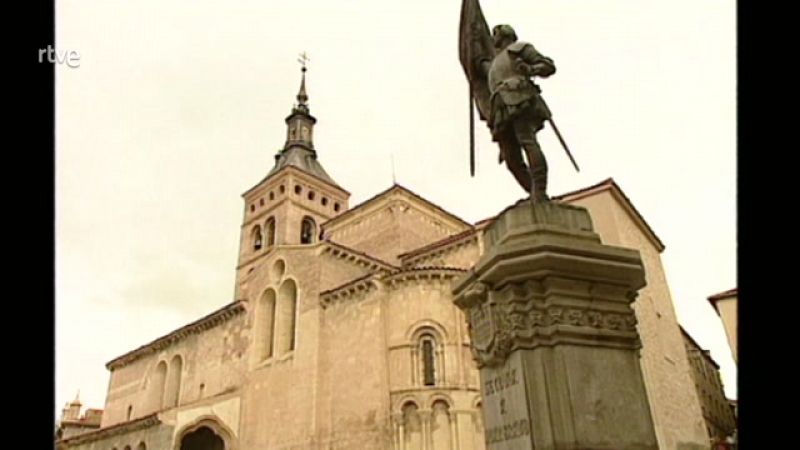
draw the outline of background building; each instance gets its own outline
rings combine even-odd
[[[234,302],[109,362],[110,381],[100,429],[59,441],[63,448],[130,450],[224,448],[233,449],[335,448],[350,449],[484,449],[478,373],[470,354],[466,320],[452,302],[451,281],[471,268],[483,252],[483,231],[493,218],[472,225],[397,183],[351,209],[348,191],[329,176],[319,162],[313,139],[314,117],[310,114],[304,80],[295,105],[287,119],[286,141],[267,175],[245,194]],[[615,182],[610,179],[553,200],[587,207],[604,243],[640,250],[648,282],[634,304],[642,343],[642,367],[660,449],[706,449],[705,425],[660,257],[664,245]]]
[[[56,432],[56,439],[67,439],[74,436],[98,429],[100,427],[103,411],[99,409],[87,409],[81,417],[81,409],[82,405],[77,395],[74,400],[66,404],[62,411],[61,419],[57,425]]]
[[[736,421],[731,403],[725,396],[718,365],[711,356],[709,351],[702,349],[692,337],[681,327],[681,331],[683,335],[695,385],[705,421],[709,439],[714,440],[728,437],[733,435],[736,428]]]
[[[738,288],[734,288],[708,297],[708,301],[712,304],[722,321],[734,360],[738,363],[738,345],[737,341],[738,329]]]

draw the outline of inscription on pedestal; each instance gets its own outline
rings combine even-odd
[[[524,374],[519,352],[514,352],[504,363],[491,367],[481,367],[481,386],[485,423],[485,438],[487,449],[494,450],[514,450],[533,449],[531,433],[531,419],[529,411],[525,385]]]

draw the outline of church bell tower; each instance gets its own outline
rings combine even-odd
[[[242,195],[244,202],[244,216],[241,229],[239,262],[237,266],[237,294],[242,277],[251,271],[271,253],[283,247],[316,244],[320,238],[320,224],[347,211],[350,193],[338,185],[327,173],[319,162],[313,139],[313,131],[317,120],[310,113],[306,88],[306,59],[304,55],[301,60],[302,65],[300,89],[296,97],[297,101],[285,121],[287,127],[285,145],[274,157],[274,165],[262,180]]]

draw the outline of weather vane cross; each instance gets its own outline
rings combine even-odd
[[[307,68],[307,64],[310,60],[307,55],[306,52],[304,52],[300,54],[298,59],[297,60],[302,66],[302,71],[306,72]]]

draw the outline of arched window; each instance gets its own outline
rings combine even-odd
[[[277,313],[277,324],[275,346],[277,357],[291,351],[295,349],[295,337],[297,302],[297,288],[295,282],[290,279],[283,282],[278,292]]]
[[[273,356],[273,344],[275,324],[276,295],[274,289],[268,289],[263,294],[257,308],[257,328],[258,332],[256,349],[259,355],[259,362],[265,360]]]
[[[275,236],[276,232],[275,225],[275,221],[274,217],[270,217],[266,222],[265,227],[266,241],[266,245],[268,249],[274,245],[275,245]]]
[[[419,344],[420,348],[419,350],[421,359],[422,377],[423,385],[428,386],[432,386],[436,385],[437,374],[436,371],[436,356],[437,348],[436,341],[432,334],[428,333],[424,333],[420,338]]]
[[[252,235],[253,247],[254,251],[258,251],[262,248],[263,240],[262,232],[260,226],[256,226],[252,231]]]
[[[170,362],[166,389],[165,402],[165,407],[173,407],[179,404],[180,389],[182,370],[182,359],[179,355],[175,355]]]
[[[309,244],[314,243],[316,235],[316,226],[314,220],[310,217],[307,216],[303,218],[301,226],[301,244]]]
[[[167,372],[167,365],[164,361],[160,361],[157,365],[153,373],[149,386],[148,403],[151,411],[157,411],[161,409],[163,405],[164,394]]]
[[[432,321],[427,320],[410,327],[407,336],[410,350],[411,384],[415,386],[436,386],[444,384],[447,377],[445,371],[445,346],[447,330],[439,324]]]
[[[144,442],[140,442],[137,447],[137,450],[147,450],[146,446]]]

